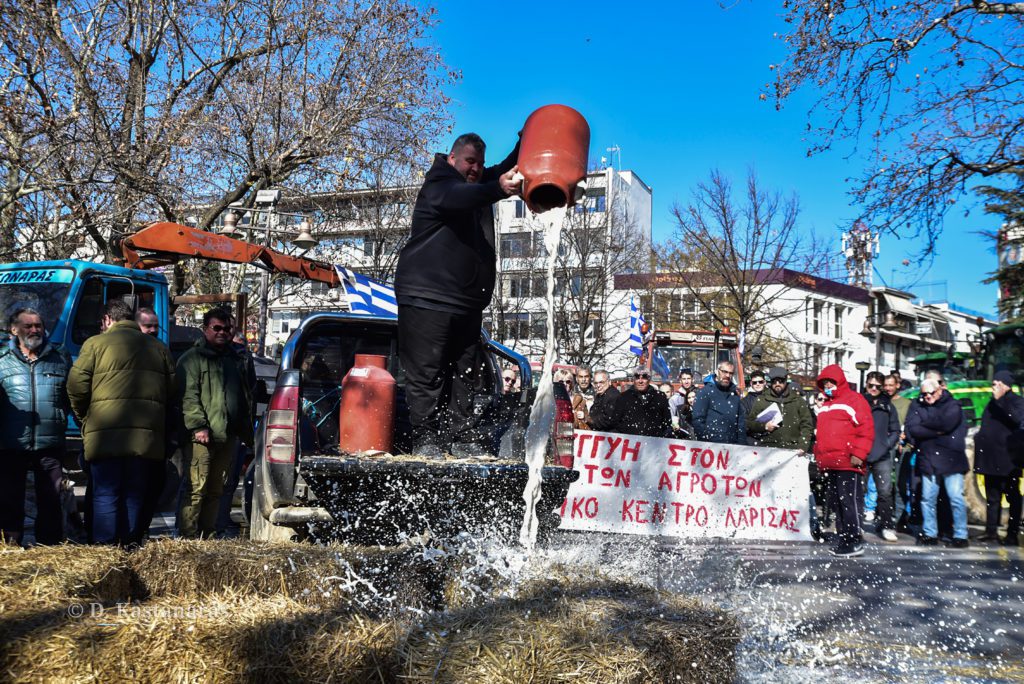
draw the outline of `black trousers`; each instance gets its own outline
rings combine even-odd
[[[985,475],[984,479],[986,498],[986,532],[990,534],[996,534],[1001,522],[1001,498],[1005,495],[1009,505],[1009,514],[1007,528],[1007,537],[1016,537],[1019,533],[1022,514],[1022,497],[1020,491],[1020,478],[1016,476],[1003,476]],[[973,473],[969,473],[968,477],[974,477]]]
[[[414,444],[435,443],[444,450],[454,441],[480,441],[473,431],[476,421],[473,397],[485,387],[486,362],[481,344],[482,312],[458,314],[431,310],[410,306],[398,305],[398,343],[400,360],[405,376],[405,390]]]
[[[867,464],[867,473],[862,480],[861,487],[862,492],[866,491],[868,477],[874,478],[877,492],[877,501],[875,521],[876,532],[894,528],[894,518],[893,461],[887,456],[883,460]],[[863,512],[863,497],[860,501]]]
[[[0,529],[7,543],[22,544],[24,528],[26,480],[29,469],[34,473],[37,514],[35,522],[35,537],[38,544],[59,544],[63,538],[63,519],[60,494],[62,476],[61,449],[35,451],[0,451]]]
[[[845,545],[860,541],[862,537],[860,525],[860,510],[863,499],[861,488],[861,475],[853,471],[827,471],[827,479],[831,506],[836,515],[836,528],[839,544]]]

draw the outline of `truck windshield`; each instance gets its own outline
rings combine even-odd
[[[0,313],[3,317],[3,332],[7,332],[7,319],[19,308],[31,308],[37,310],[41,315],[48,334],[52,331],[63,314],[65,304],[71,285],[69,277],[68,282],[12,282],[19,271],[0,272]],[[67,269],[53,269],[62,271]]]
[[[668,364],[671,372],[670,378],[676,378],[680,371],[685,368],[691,369],[696,380],[716,370],[717,362],[730,359],[730,350],[723,347],[719,349],[719,358],[715,361],[713,348],[700,347],[659,345],[657,348],[664,357]]]

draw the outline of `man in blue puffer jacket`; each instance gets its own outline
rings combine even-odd
[[[718,443],[747,445],[746,415],[733,380],[735,365],[723,360],[718,366],[714,382],[707,383],[698,393],[693,408],[693,426],[698,440]]]
[[[34,473],[38,513],[35,522],[36,541],[41,544],[56,544],[62,540],[63,532],[60,492],[62,474],[61,461],[65,448],[67,406],[66,382],[71,363],[65,350],[47,341],[41,315],[33,309],[23,308],[15,311],[9,319],[10,341],[0,349],[0,486],[0,529],[6,543],[22,544],[26,478],[30,468]]]

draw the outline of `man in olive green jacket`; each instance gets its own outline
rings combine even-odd
[[[765,447],[795,449],[805,452],[809,450],[814,431],[814,423],[808,404],[798,393],[789,386],[787,371],[783,368],[774,366],[769,373],[769,385],[767,390],[757,397],[747,417],[747,430],[755,444]],[[760,415],[774,403],[779,407],[782,414],[773,419]]]
[[[203,327],[204,336],[179,359],[177,369],[178,391],[186,433],[184,443],[185,471],[188,479],[177,522],[180,537],[213,536],[218,512],[218,501],[223,491],[226,474],[241,442],[251,446],[253,437],[253,425],[251,385],[246,357],[231,346],[232,333],[231,314],[223,309],[214,309],[204,314]]]
[[[90,479],[91,517],[91,537],[94,542],[124,545],[140,542],[146,532],[141,512],[150,481],[163,466],[166,455],[165,424],[174,389],[174,363],[167,348],[156,339],[141,332],[128,305],[119,299],[107,303],[104,318],[104,332],[86,340],[68,376],[67,393],[73,411],[82,428],[84,455]]]

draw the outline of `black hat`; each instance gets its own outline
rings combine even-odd
[[[995,381],[999,381],[1008,386],[1012,387],[1014,384],[1014,380],[1013,376],[1011,372],[1007,370],[1000,370],[995,373],[993,379]]]
[[[769,372],[768,376],[770,380],[774,380],[780,378],[784,380],[788,378],[788,373],[785,368],[777,366],[771,368]]]

